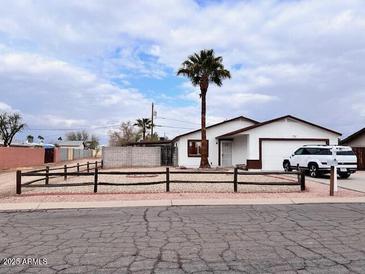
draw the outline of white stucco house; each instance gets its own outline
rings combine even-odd
[[[212,167],[222,166],[223,167],[229,167],[242,164],[247,166],[248,169],[275,170],[281,170],[282,166],[283,160],[289,156],[299,147],[306,144],[338,144],[341,133],[335,131],[303,120],[290,115],[286,115],[281,117],[263,122],[260,122],[241,116],[212,125],[207,127],[208,153],[208,159]],[[196,130],[175,137],[172,141],[173,145],[177,148],[177,161],[179,166],[192,167],[199,167],[200,161],[200,142],[201,130]]]

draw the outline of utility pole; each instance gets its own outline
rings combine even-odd
[[[151,124],[152,122],[151,129],[151,138],[152,140],[153,136],[154,131],[153,133],[154,121],[154,104],[152,101],[152,105],[151,120]]]

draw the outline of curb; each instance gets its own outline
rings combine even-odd
[[[341,197],[326,197],[324,198],[288,198],[266,199],[219,199],[221,200],[213,199],[195,199],[191,200],[183,199],[148,200],[111,201],[89,202],[65,202],[61,203],[57,202],[18,203],[0,203],[0,211],[36,210],[55,209],[69,209],[92,208],[112,208],[135,207],[153,207],[162,206],[166,207],[177,206],[210,206],[214,205],[218,206],[231,205],[265,205],[302,204],[315,204],[322,203],[326,204],[333,203],[365,203],[365,197],[355,197],[351,198]]]

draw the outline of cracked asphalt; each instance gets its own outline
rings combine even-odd
[[[308,204],[304,205],[209,206],[154,207],[52,210],[12,212],[0,212],[0,258],[46,258],[48,265],[34,265],[28,264],[9,266],[4,264],[0,266],[0,273],[168,273],[336,273],[365,273],[365,204]]]

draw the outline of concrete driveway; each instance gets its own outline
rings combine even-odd
[[[347,189],[354,190],[362,192],[365,192],[365,171],[357,171],[356,173],[351,175],[348,179],[338,179],[338,186]],[[311,178],[311,181],[320,182],[320,183],[329,184],[330,179],[330,175],[324,175],[319,178],[314,178],[316,179]]]

